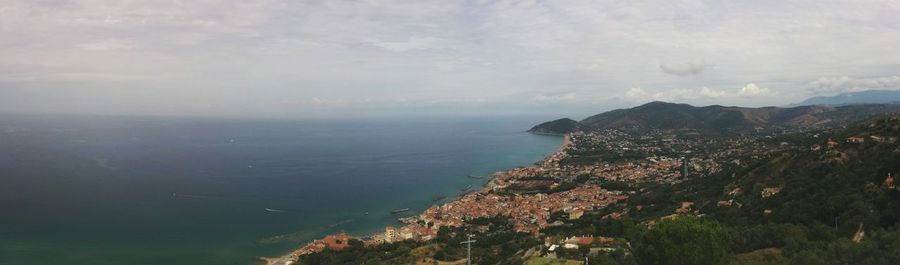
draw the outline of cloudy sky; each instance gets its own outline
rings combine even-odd
[[[0,0],[0,112],[81,113],[159,115],[314,117],[377,115],[504,114],[591,114],[602,110],[658,100],[692,103],[754,106],[791,104],[809,97],[857,90],[900,88],[900,1],[532,1],[254,1],[224,1]]]

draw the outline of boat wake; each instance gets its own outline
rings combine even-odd
[[[269,208],[265,208],[266,211],[271,212],[286,213],[289,211],[276,209]]]

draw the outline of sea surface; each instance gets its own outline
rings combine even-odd
[[[386,118],[359,120],[296,120],[24,115],[0,114],[0,264],[153,264],[255,264],[256,256],[277,256],[315,238],[341,231],[360,236],[379,231],[403,215],[413,215],[435,203],[433,199],[441,194],[453,200],[465,186],[480,187],[489,178],[473,179],[467,175],[489,176],[493,172],[534,163],[556,150],[563,141],[560,137],[531,135],[523,131],[547,117],[449,118],[415,119]],[[400,215],[389,212],[400,208],[413,209]]]

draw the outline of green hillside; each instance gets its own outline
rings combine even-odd
[[[531,128],[528,132],[539,134],[559,135],[572,132],[579,131],[582,129],[582,125],[578,122],[574,120],[566,118],[556,120],[542,123]]]
[[[578,122],[570,119],[562,119],[540,124],[531,129],[532,132],[562,134],[582,130],[594,130],[613,129],[639,131],[644,130],[695,130],[706,133],[746,132],[761,127],[784,127],[788,128],[809,127],[822,127],[840,123],[859,121],[875,115],[900,111],[900,104],[872,104],[835,107],[823,106],[800,106],[787,108],[775,107],[748,108],[744,107],[713,106],[697,107],[686,104],[659,102],[653,102],[628,109],[619,109],[591,116]]]

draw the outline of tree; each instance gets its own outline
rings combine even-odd
[[[654,226],[642,236],[635,252],[640,264],[704,265],[725,264],[729,255],[729,241],[727,231],[716,221],[702,220],[696,216],[681,215],[672,219],[664,220]]]

